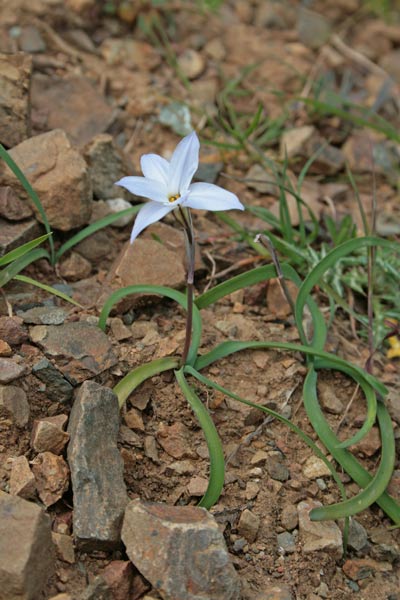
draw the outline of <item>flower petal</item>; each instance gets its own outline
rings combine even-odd
[[[158,181],[138,176],[130,176],[122,178],[115,184],[125,188],[133,194],[147,198],[156,202],[166,202],[168,199],[166,186]]]
[[[195,132],[193,132],[181,140],[177,146],[172,156],[170,163],[170,172],[168,186],[168,195],[174,195],[178,193],[182,194],[187,190],[194,175],[198,167],[199,159],[199,148],[200,146],[198,138]]]
[[[133,229],[131,235],[130,240],[131,244],[136,238],[146,227],[155,222],[163,218],[167,214],[173,210],[173,207],[166,205],[161,205],[156,202],[148,202],[140,209],[136,217]]]
[[[142,172],[145,177],[152,180],[157,181],[167,186],[168,182],[169,172],[169,162],[162,157],[156,154],[145,154],[140,158]]]
[[[213,184],[199,182],[191,185],[189,189],[189,196],[183,203],[183,205],[191,208],[213,211],[219,211],[235,209],[244,210],[244,207],[239,200],[236,195],[220,187]]]

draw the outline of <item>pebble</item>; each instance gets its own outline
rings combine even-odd
[[[0,186],[0,216],[3,217],[9,221],[20,221],[28,218],[33,215],[33,211],[27,203],[20,200],[13,189],[9,186]]]
[[[182,422],[176,422],[169,426],[163,423],[160,424],[157,433],[157,441],[166,453],[176,459],[189,458],[193,458],[194,454],[190,447],[191,437],[191,432]]]
[[[241,514],[237,527],[239,535],[243,536],[250,543],[254,542],[257,536],[258,531],[260,524],[260,517],[248,509],[245,509]]]
[[[256,190],[257,192],[274,196],[276,195],[276,190],[280,188],[272,183],[275,179],[274,174],[265,169],[264,167],[257,163],[252,165],[246,174],[246,185],[248,188]]]
[[[152,436],[145,436],[144,445],[144,450],[146,457],[150,458],[155,464],[159,464],[159,459],[156,441],[154,437]]]
[[[106,204],[109,210],[109,214],[114,214],[120,212],[129,208],[132,208],[132,204],[123,198],[115,198],[106,200]],[[111,227],[117,228],[124,228],[133,221],[135,215],[132,214],[123,216],[116,220],[111,223]]]
[[[51,306],[38,306],[25,311],[19,311],[18,315],[24,323],[42,325],[60,325],[65,322],[66,314],[65,310],[59,307]]]
[[[131,429],[135,431],[143,432],[145,428],[144,427],[143,419],[142,415],[140,411],[134,408],[133,408],[125,413],[124,418],[126,425]]]
[[[101,573],[101,577],[104,579],[113,595],[113,600],[127,600],[129,597],[133,580],[133,575],[134,571],[132,563],[130,561],[118,560],[112,560]]]
[[[195,476],[188,482],[187,489],[190,496],[199,497],[204,495],[208,487],[208,481],[205,477]]]
[[[13,317],[6,317],[2,316],[4,317],[0,317],[0,338],[6,341],[10,346],[17,345],[21,344],[28,340],[28,335],[23,325],[23,321],[19,316]]]
[[[314,479],[321,477],[330,476],[331,472],[323,461],[319,458],[313,455],[311,455],[307,460],[304,466],[302,471],[304,476],[309,480]]]
[[[55,455],[50,452],[44,452],[39,454],[32,462],[32,470],[35,477],[38,494],[44,505],[48,507],[60,500],[69,487],[69,468],[63,457]]]
[[[13,352],[9,344],[5,341],[1,339],[0,340],[0,357],[7,357],[12,356]]]
[[[167,469],[171,470],[180,475],[192,475],[195,471],[195,466],[194,466],[192,461],[186,460],[182,460],[180,461],[176,461],[172,463],[167,466]]]
[[[286,554],[294,553],[296,550],[296,544],[294,536],[290,533],[286,531],[277,535],[278,550],[281,547]]]
[[[127,505],[122,530],[122,539],[126,547],[126,551],[131,561],[140,572],[164,598],[170,598],[176,600],[240,600],[240,584],[238,576],[229,558],[224,539],[214,518],[204,509],[191,506],[171,506],[134,500]]]
[[[302,5],[299,10],[297,26],[299,38],[302,44],[313,49],[318,49],[326,43],[331,33],[331,22],[323,15],[309,9]]]
[[[271,585],[263,592],[255,597],[254,600],[294,600],[294,597],[289,587],[285,585]],[[307,600],[313,600],[309,597],[307,597]]]
[[[297,527],[298,523],[298,512],[296,506],[293,504],[288,504],[283,506],[280,519],[281,525],[287,530],[291,531]]]
[[[285,459],[280,452],[274,452],[269,454],[266,466],[269,474],[271,478],[278,481],[283,482],[287,481],[290,477],[290,473],[288,468],[285,463]]]
[[[36,494],[36,484],[34,475],[31,470],[27,458],[23,455],[13,458],[11,469],[9,484],[9,493],[14,496],[18,496],[27,500],[34,498]]]
[[[4,409],[11,417],[16,426],[21,427],[25,427],[28,423],[30,415],[30,408],[25,391],[20,387],[10,385],[8,386],[0,386],[0,407]],[[0,370],[1,368],[1,361],[0,363]]]
[[[348,541],[348,547],[353,550],[357,552],[361,551],[367,545],[368,539],[367,533],[365,529],[355,518],[351,518],[350,523]]]
[[[332,385],[321,381],[318,385],[319,399],[323,408],[329,413],[338,415],[343,413],[344,408],[343,404],[339,398],[338,398]]]
[[[74,549],[73,540],[71,536],[55,532],[52,532],[52,538],[55,546],[56,552],[57,557],[64,562],[71,564],[75,564],[75,553]]]
[[[343,552],[342,534],[338,526],[333,522],[327,521],[325,522],[311,521],[309,517],[309,512],[316,507],[323,506],[320,502],[313,500],[301,501],[297,506],[299,521],[299,529],[300,539],[302,543],[302,551],[306,554],[322,550],[332,553],[335,558],[340,559]]]
[[[178,57],[178,66],[181,71],[187,78],[191,80],[195,79],[201,75],[206,68],[206,64],[204,60],[203,55],[195,50],[188,48]]]
[[[84,551],[117,549],[120,543],[120,531],[124,510],[128,500],[125,484],[123,478],[123,462],[117,447],[117,441],[120,417],[117,397],[111,390],[92,381],[85,381],[77,393],[71,412],[68,430],[70,441],[68,448],[68,460],[71,470],[72,486],[74,502],[73,525],[74,536],[80,548]]]
[[[54,553],[51,535],[51,520],[40,507],[33,503],[0,491],[0,583],[1,597],[8,600],[20,599],[34,600],[42,596],[43,589],[54,571]]]
[[[91,263],[85,258],[76,252],[71,252],[67,258],[63,259],[59,266],[59,272],[62,278],[68,281],[79,281],[86,278],[90,275],[92,268]]]
[[[379,450],[381,446],[380,434],[378,428],[374,426],[364,437],[361,441],[353,446],[355,452],[367,457],[371,457]]]
[[[59,415],[54,417],[48,417],[39,420],[35,420],[33,426],[31,436],[31,447],[37,452],[45,452],[47,451],[57,455],[61,454],[69,440],[70,436],[67,432],[63,431],[63,427],[68,419],[67,415]],[[62,426],[59,425],[60,421],[59,417],[64,417]]]
[[[73,392],[73,386],[67,381],[56,367],[47,359],[43,358],[37,363],[33,365],[32,372],[38,379],[46,384],[45,392],[47,397],[58,402],[67,402],[71,399]]]
[[[268,459],[269,457],[268,453],[262,450],[257,450],[250,460],[250,463],[254,466],[264,465]]]
[[[132,331],[123,323],[122,319],[116,317],[110,319],[110,323],[111,331],[114,337],[118,341],[123,341],[132,337]]]
[[[244,492],[246,500],[252,500],[257,497],[258,493],[260,492],[260,488],[259,484],[253,481],[251,481],[246,484],[245,492]]]
[[[11,359],[5,358],[0,358],[0,384],[6,384],[11,382],[17,379],[26,373],[26,367],[24,364],[20,364]]]
[[[316,130],[314,126],[310,125],[306,125],[294,128],[283,132],[280,141],[280,154],[283,160],[286,155],[288,159],[290,159],[300,155],[303,155],[305,144],[310,141]]]

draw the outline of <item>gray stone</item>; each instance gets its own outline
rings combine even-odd
[[[97,576],[87,588],[83,592],[80,596],[80,600],[113,600],[113,596],[112,591],[104,580],[101,576]]]
[[[83,550],[116,549],[120,542],[120,533],[123,515],[128,499],[123,478],[123,463],[117,447],[117,439],[119,427],[119,408],[117,398],[110,389],[102,387],[95,382],[85,381],[76,396],[70,417],[68,431],[71,437],[68,449],[68,459],[71,471],[74,505],[73,522],[74,536]]]
[[[129,558],[141,573],[166,600],[240,600],[240,585],[238,576],[230,561],[223,537],[214,518],[204,509],[190,506],[170,506],[133,500],[126,508],[122,531],[122,536]]]
[[[361,551],[366,545],[368,541],[367,533],[364,527],[355,519],[351,517],[350,523],[348,541],[348,547],[353,550],[357,551]]]
[[[43,358],[33,366],[32,371],[35,376],[41,381],[46,384],[46,396],[51,399],[60,402],[66,402],[71,399],[73,392],[73,386],[67,381],[53,364],[45,358]]]
[[[246,174],[246,184],[248,188],[253,189],[260,193],[265,194],[276,196],[279,189],[279,187],[273,183],[276,179],[273,173],[265,168],[259,164],[253,164],[250,168]]]
[[[35,504],[0,491],[0,600],[38,600],[47,581],[54,571],[54,551],[51,536],[51,525],[50,518]]]
[[[268,472],[272,479],[283,482],[287,481],[289,479],[290,475],[289,469],[285,463],[285,459],[280,452],[274,452],[270,454],[266,464]]]
[[[30,86],[32,66],[32,57],[23,53],[15,54],[0,54],[0,140],[2,144],[9,148],[18,144],[30,135]]]
[[[296,550],[296,545],[294,536],[290,533],[286,531],[281,533],[277,535],[277,539],[278,547],[283,549],[285,553],[289,554],[290,553],[294,553]]]
[[[324,382],[320,382],[318,385],[319,398],[322,406],[326,411],[332,414],[342,414],[344,409],[343,403],[341,401],[337,396],[334,388],[331,384]]]
[[[89,171],[92,183],[94,198],[101,199],[114,198],[122,194],[121,188],[114,184],[125,175],[129,174],[129,170],[122,154],[115,144],[111,135],[107,134],[99,134],[91,140],[84,150],[84,155],[89,167]]]
[[[78,322],[69,322],[59,326],[36,326],[31,329],[31,340],[42,348],[46,355],[56,358],[57,366],[73,385],[77,384],[104,371],[117,363],[117,358],[114,353],[110,342],[107,337],[99,328],[84,321]]]
[[[312,500],[300,502],[297,507],[299,518],[299,529],[300,539],[302,543],[302,549],[305,554],[321,551],[326,551],[332,553],[335,558],[340,559],[343,553],[343,544],[341,531],[337,525],[333,522],[327,521],[325,522],[311,521],[309,515],[311,509],[322,506],[320,502]]]
[[[46,45],[40,32],[35,26],[28,25],[22,28],[21,34],[19,37],[19,45],[22,51],[28,53],[38,53],[46,51]]]
[[[132,205],[126,200],[122,198],[113,198],[107,200],[106,203],[110,214],[115,214],[122,211],[132,207]],[[123,228],[127,226],[134,219],[134,215],[132,214],[121,217],[110,225],[115,228]]]
[[[15,424],[19,427],[25,427],[29,421],[30,409],[26,394],[22,388],[10,385],[8,386],[0,386],[0,407],[4,409],[11,417]],[[0,359],[0,370],[1,368],[1,361],[6,359]]]
[[[297,23],[299,37],[300,41],[305,45],[313,49],[317,49],[327,42],[331,32],[331,24],[323,15],[309,9],[304,6],[301,6],[299,11],[298,24]]]
[[[187,105],[180,102],[175,101],[161,108],[159,118],[160,123],[169,127],[177,134],[181,136],[188,135],[193,130],[190,111]]]
[[[65,310],[59,307],[51,306],[39,306],[23,311],[17,312],[18,316],[22,319],[24,323],[40,325],[60,325],[65,322],[66,314]]]
[[[200,163],[198,168],[194,176],[194,180],[202,182],[212,183],[216,183],[217,180],[220,173],[223,168],[224,164],[221,162],[217,162],[215,163]]]

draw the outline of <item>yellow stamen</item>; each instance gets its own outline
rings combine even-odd
[[[180,198],[180,194],[175,194],[177,195],[173,195],[168,198],[169,202],[171,203],[176,201],[176,200]]]

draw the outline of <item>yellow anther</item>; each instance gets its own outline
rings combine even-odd
[[[169,202],[171,203],[176,201],[176,200],[180,198],[180,194],[175,194],[177,195],[173,195],[168,198]]]

